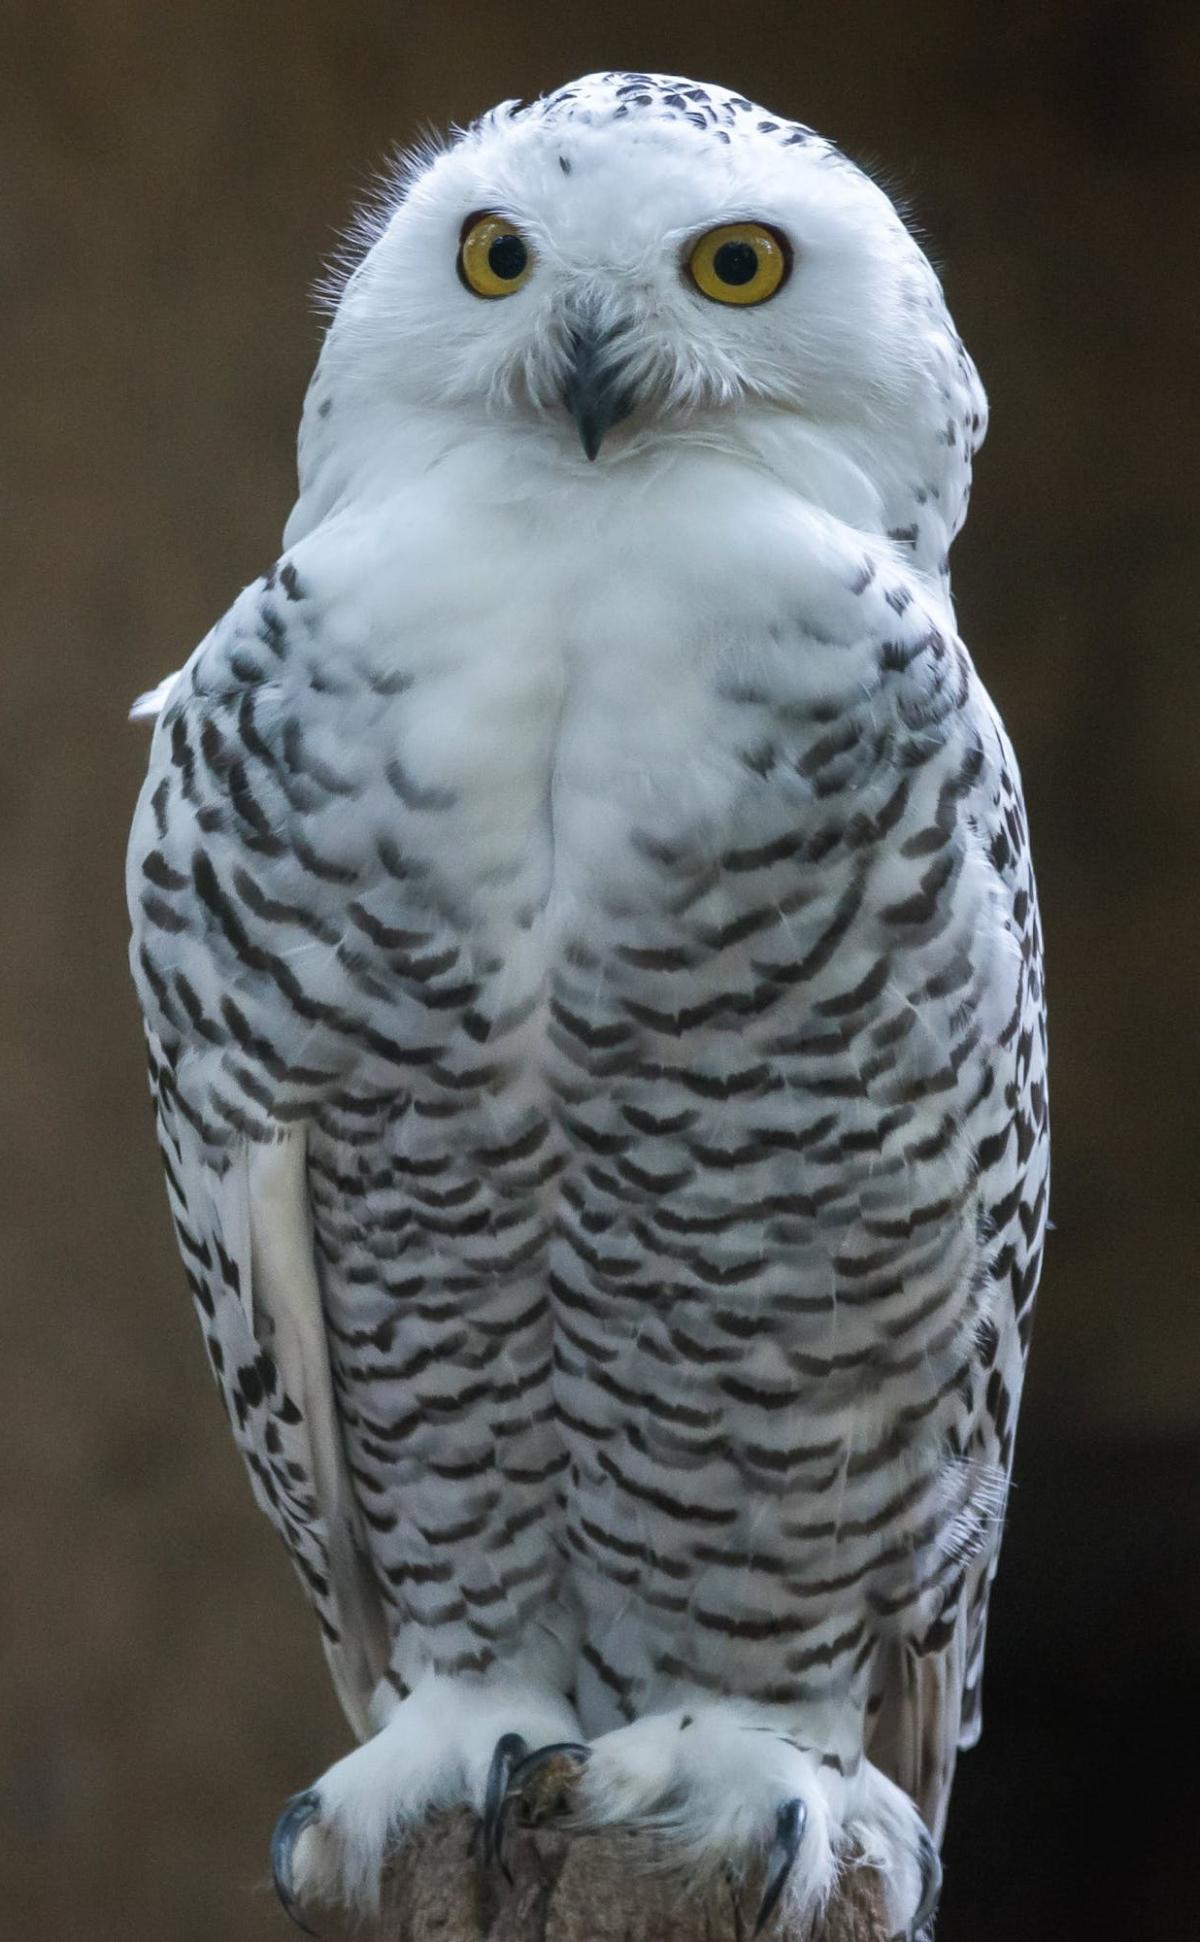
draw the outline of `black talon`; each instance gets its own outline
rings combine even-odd
[[[526,1741],[518,1733],[506,1733],[496,1742],[488,1775],[482,1818],[484,1864],[489,1865],[497,1859],[511,1886],[511,1879],[501,1851],[501,1837],[503,1830],[503,1809],[513,1770],[528,1757],[530,1750]]]
[[[513,1885],[513,1877],[506,1858],[506,1850],[509,1816],[513,1802],[520,1796],[508,1791],[499,1803],[494,1828],[494,1850],[501,1869],[510,1887]]]
[[[776,1816],[776,1832],[768,1858],[766,1881],[754,1928],[754,1937],[760,1935],[776,1908],[802,1842],[809,1812],[803,1798],[795,1797],[781,1803]]]
[[[921,1899],[909,1932],[913,1942],[918,1942],[937,1910],[942,1884],[942,1866],[935,1845],[926,1830],[922,1828],[920,1838]]]
[[[303,1932],[319,1939],[318,1933],[304,1921],[298,1911],[292,1886],[292,1861],[297,1840],[303,1831],[320,1816],[320,1800],[316,1791],[308,1790],[292,1797],[286,1804],[275,1826],[271,1840],[270,1853],[274,1885],[279,1901],[290,1920]]]

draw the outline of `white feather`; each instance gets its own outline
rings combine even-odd
[[[136,698],[129,711],[131,720],[158,718],[168,704],[180,677],[178,670],[161,679],[154,689],[144,692]]]

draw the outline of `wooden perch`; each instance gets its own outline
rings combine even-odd
[[[687,1893],[678,1871],[663,1865],[652,1837],[629,1830],[569,1835],[542,1827],[513,1829],[506,1853],[513,1884],[495,1867],[484,1871],[479,1864],[479,1822],[464,1810],[438,1816],[407,1843],[388,1882],[378,1942],[752,1942],[757,1884],[747,1884],[738,1906],[731,1887],[720,1883],[706,1900]],[[846,1869],[817,1934],[803,1937],[776,1920],[766,1932],[770,1942],[888,1942],[878,1877],[867,1869]]]

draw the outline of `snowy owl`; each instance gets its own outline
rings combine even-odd
[[[279,556],[143,709],[158,716],[129,858],[133,943],[173,1219],[211,1359],[256,1495],[293,1555],[358,1745],[286,1807],[273,1846],[285,1904],[372,1906],[385,1860],[429,1808],[469,1803],[494,1862],[515,1803],[557,1763],[571,1826],[655,1825],[695,1883],[722,1869],[747,1883],[753,1919],[814,1923],[840,1869],[865,1860],[883,1872],[894,1931],[917,1936],[931,1918],[954,1755],[977,1733],[982,1651],[1046,1210],[1046,1086],[1039,929],[1018,773],[1004,730],[955,631],[946,555],[962,520],[986,403],[931,268],[884,193],[826,140],[719,87],[612,72],[497,110],[408,166],[341,289],[303,415],[299,494]]]

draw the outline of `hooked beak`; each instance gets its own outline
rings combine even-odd
[[[584,451],[589,461],[596,459],[607,431],[630,414],[635,401],[610,357],[612,333],[601,335],[585,327],[573,330],[570,362],[562,396],[566,407],[576,424]]]

